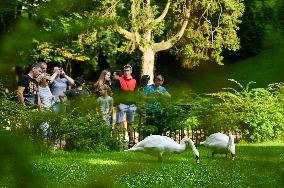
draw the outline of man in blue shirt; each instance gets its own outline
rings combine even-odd
[[[161,75],[157,75],[154,80],[154,84],[150,85],[146,85],[143,90],[143,95],[146,96],[147,99],[155,99],[157,97],[161,96],[165,96],[170,97],[170,95],[169,93],[162,85],[164,81],[164,77]],[[148,110],[153,111],[155,107],[156,105],[157,107],[157,102],[152,100],[148,100],[146,105]]]
[[[154,80],[154,84],[150,85],[146,85],[143,90],[143,95],[145,96],[147,103],[146,101],[147,125],[153,125],[157,127],[157,131],[153,132],[156,134],[162,134],[163,130],[163,128],[156,125],[155,124],[154,116],[160,113],[160,109],[161,107],[159,102],[158,102],[160,97],[165,98],[163,97],[167,97],[170,98],[171,96],[169,93],[162,85],[164,81],[164,77],[161,75],[157,75]]]

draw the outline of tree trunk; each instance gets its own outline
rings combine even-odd
[[[141,77],[143,75],[149,75],[150,77],[150,81],[151,85],[153,83],[154,73],[154,65],[155,55],[155,51],[153,49],[149,48],[145,49],[142,53],[143,53],[141,61],[142,61]]]

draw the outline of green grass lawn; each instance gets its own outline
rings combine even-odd
[[[213,158],[208,158],[211,154],[210,150],[202,146],[198,146],[201,157],[200,164],[196,164],[189,149],[185,152],[181,154],[172,154],[164,155],[164,163],[158,163],[156,158],[141,153],[119,152],[95,153],[88,153],[66,152],[57,151],[40,155],[33,155],[31,158],[31,166],[32,174],[29,181],[27,178],[25,181],[36,182],[36,187],[40,186],[45,187],[144,187],[242,187],[270,187],[277,188],[284,187],[284,143],[270,143],[266,144],[246,144],[236,145],[236,159],[234,161],[221,155],[217,155]],[[16,173],[13,176],[10,169],[9,178],[0,177],[0,186],[14,187],[12,182],[15,182],[20,175]],[[30,182],[29,187],[34,185]],[[35,181],[30,180],[35,179]]]

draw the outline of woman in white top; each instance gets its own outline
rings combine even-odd
[[[48,85],[48,82],[49,78],[46,73],[43,73],[39,76],[38,76],[37,80],[39,84],[39,96],[41,101],[40,110],[41,111],[47,111],[52,110],[52,108],[54,101],[54,97],[52,94]],[[42,131],[43,136],[47,139],[52,133],[51,127],[50,126],[48,122],[45,122],[40,125],[40,128]]]
[[[45,72],[38,77],[39,89],[39,96],[41,100],[41,110],[51,110],[51,108],[54,102],[54,97],[51,92],[49,87],[48,84],[49,77],[48,77]]]

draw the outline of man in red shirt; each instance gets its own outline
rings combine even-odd
[[[131,76],[132,72],[132,67],[128,64],[124,66],[124,72],[123,76],[119,77],[120,85],[121,90],[126,92],[129,91],[134,91],[136,87],[136,80]]]
[[[134,91],[136,87],[136,80],[131,76],[132,72],[132,66],[128,64],[124,66],[124,72],[123,76],[119,77],[120,86],[121,92],[121,94],[123,98],[118,106],[118,110],[116,114],[116,121],[117,125],[116,129],[121,129],[122,127],[123,116],[126,112],[127,128],[129,138],[128,147],[132,147],[135,143],[134,138],[134,131],[132,125],[134,121],[135,112],[137,108],[135,104],[134,105],[135,100]]]

